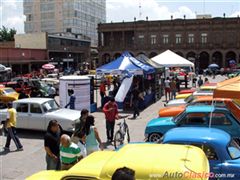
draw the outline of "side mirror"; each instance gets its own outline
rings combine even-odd
[[[164,107],[166,107],[166,103],[165,102]]]

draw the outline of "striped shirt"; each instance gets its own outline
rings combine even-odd
[[[71,143],[69,147],[63,147],[61,144],[60,149],[60,158],[62,163],[64,163],[69,164],[77,161],[78,157],[80,157],[81,154],[80,153],[81,150],[80,149],[75,143]]]

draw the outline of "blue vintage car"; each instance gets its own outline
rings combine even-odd
[[[167,144],[176,144],[193,145],[198,147],[202,149],[205,153],[209,161],[210,167],[210,179],[223,179],[240,180],[240,148],[236,141],[232,139],[230,135],[224,131],[215,128],[195,127],[183,127],[181,128],[175,128],[170,130],[164,135],[162,143]]]
[[[240,123],[231,113],[228,109],[220,107],[217,107],[205,105],[203,106],[188,106],[185,111],[184,111],[177,116],[175,117],[169,117],[157,118],[150,121],[148,123],[145,130],[145,136],[148,141],[153,142],[158,142],[165,133],[169,130],[176,127],[184,127],[188,126],[193,127],[195,126],[200,127],[208,127],[209,125],[210,117],[212,113],[212,121],[211,126],[217,128],[221,129],[227,132],[234,138],[239,138],[240,136]]]

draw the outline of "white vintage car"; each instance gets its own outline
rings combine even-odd
[[[80,117],[80,111],[60,108],[59,106],[54,99],[46,98],[28,98],[19,100],[13,102],[13,107],[16,109],[17,113],[17,128],[26,129],[37,130],[41,130],[46,131],[47,129],[48,124],[50,120],[57,120],[64,131],[70,132],[74,131],[75,123],[75,121],[79,119]],[[0,122],[2,122],[6,120],[7,110],[8,109],[4,109],[0,111]]]

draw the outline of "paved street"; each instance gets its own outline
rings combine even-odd
[[[45,162],[45,154],[43,146],[43,137],[44,133],[42,132],[28,131],[22,130],[18,132],[21,141],[24,146],[24,151],[20,152],[15,152],[15,146],[12,141],[11,147],[10,147],[12,151],[8,154],[4,154],[4,152],[1,152],[0,161],[1,162],[0,167],[1,172],[0,173],[0,179],[15,179],[19,180],[24,179],[28,176],[39,171],[44,170],[46,165]],[[131,141],[143,141],[144,137],[144,130],[147,122],[151,119],[157,117],[158,111],[163,105],[163,97],[161,100],[153,104],[146,109],[140,114],[141,118],[134,120],[127,120],[130,129],[130,133]],[[105,128],[105,123],[104,114],[101,112],[97,112],[92,114],[96,117],[96,126],[99,130],[102,141],[104,142],[106,141]],[[210,79],[210,82],[218,82],[226,79],[226,77],[218,76],[214,80]],[[0,144],[0,148],[2,148],[5,142],[5,137],[1,136]],[[109,146],[105,148],[111,149],[114,147]]]

